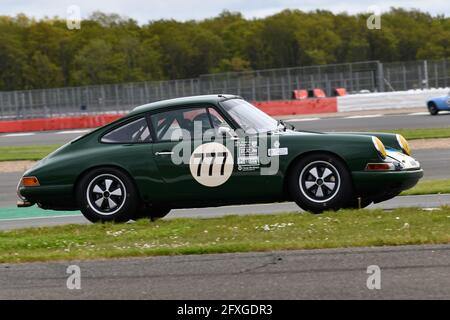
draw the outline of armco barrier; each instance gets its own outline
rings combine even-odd
[[[412,108],[417,107],[426,108],[426,101],[434,97],[445,95],[449,92],[450,88],[442,88],[438,89],[413,90],[405,91],[387,92],[377,93],[357,94],[349,95],[341,97],[337,97],[337,111],[340,112],[357,111],[372,110],[391,109]]]
[[[124,114],[108,114],[104,115],[89,115],[70,117],[63,117],[39,119],[35,119],[0,121],[0,133],[28,132],[37,131],[63,130],[72,129],[93,128],[105,125],[123,116]],[[337,112],[337,102],[336,98],[321,98],[319,99],[293,100],[281,101],[254,102],[255,105],[263,111],[272,116],[285,115],[308,114]]]
[[[320,98],[318,99],[292,100],[280,101],[254,102],[252,103],[266,113],[272,116],[287,115],[294,115],[324,113],[330,113],[337,112],[337,98]]]

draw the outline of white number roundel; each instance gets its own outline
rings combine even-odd
[[[190,158],[190,171],[195,180],[201,184],[208,187],[216,187],[226,182],[230,177],[233,171],[233,167],[234,163],[232,154],[227,147],[219,143],[212,142],[210,143],[202,144],[195,149]]]

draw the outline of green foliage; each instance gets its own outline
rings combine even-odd
[[[14,17],[0,16],[0,90],[27,89],[153,80],[160,80],[196,77],[206,73],[254,70],[258,69],[373,60],[389,61],[425,59],[441,59],[450,57],[450,17],[435,16],[419,11],[394,8],[381,17],[381,30],[369,30],[366,26],[367,14],[348,15],[319,10],[310,12],[303,12],[299,10],[285,10],[277,14],[261,19],[246,19],[239,13],[225,11],[216,17],[199,21],[178,22],[173,20],[151,21],[144,25],[138,25],[136,21],[113,14],[95,12],[87,19],[82,21],[81,30],[68,30],[64,19],[57,18],[37,20],[21,15]]]

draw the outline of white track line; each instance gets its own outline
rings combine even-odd
[[[46,216],[27,217],[19,218],[14,218],[0,219],[0,222],[5,222],[30,220],[34,220],[47,219],[56,218],[75,217],[83,217],[83,215],[81,214],[71,214],[69,215],[64,215]]]
[[[407,115],[409,116],[424,115],[429,115],[429,112],[414,112],[416,113],[411,113]]]
[[[3,137],[17,137],[28,136],[35,135],[35,133],[10,133],[12,134],[7,134],[0,136]]]
[[[374,118],[381,117],[384,115],[380,114],[376,114],[372,115],[361,115],[349,116],[342,119],[357,119],[370,118]]]
[[[73,130],[69,131],[64,131],[56,132],[56,134],[71,134],[86,133],[91,131],[89,130]]]
[[[285,121],[296,122],[310,121],[314,121],[322,119],[320,118],[317,117],[313,118],[302,118],[292,119],[288,119]]]

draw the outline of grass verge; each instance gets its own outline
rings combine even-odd
[[[403,129],[399,129],[385,132],[396,133],[403,135],[407,140],[423,139],[446,138],[450,137],[450,127],[443,128],[425,128]]]
[[[434,180],[425,180],[419,181],[419,183],[414,187],[401,193],[401,195],[418,195],[433,194],[437,194],[450,193],[450,179],[438,179]]]
[[[443,207],[438,210],[428,211],[411,208],[396,209],[391,211],[373,210],[344,210],[337,213],[328,212],[321,215],[290,213],[272,215],[234,216],[206,219],[184,219],[162,220],[154,222],[143,220],[130,224],[111,224],[73,225],[17,230],[0,232],[0,263],[10,263],[38,261],[85,259],[96,259],[164,255],[198,254],[279,250],[395,245],[450,243],[450,207]]]
[[[0,161],[30,160],[39,160],[43,158],[61,146],[59,145],[34,145],[30,146],[4,146],[0,147]]]

